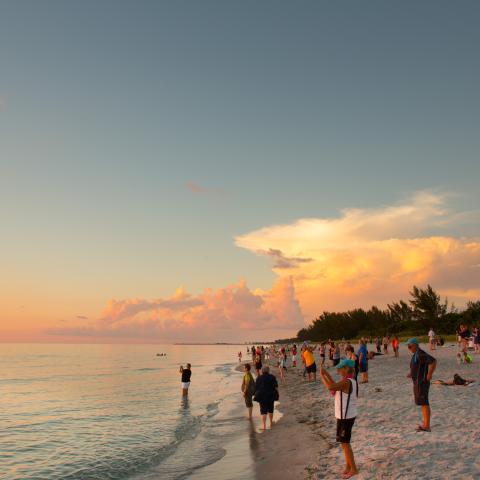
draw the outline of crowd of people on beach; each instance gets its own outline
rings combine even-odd
[[[287,371],[302,368],[305,381],[316,382],[318,372],[321,381],[334,398],[337,442],[341,445],[345,460],[345,467],[341,478],[350,478],[355,476],[358,472],[350,442],[355,419],[358,414],[357,403],[359,384],[369,383],[369,362],[380,356],[390,355],[394,358],[400,358],[400,341],[397,335],[386,335],[382,337],[365,337],[358,340],[356,348],[351,342],[345,340],[339,341],[329,340],[314,344],[306,341],[299,345],[295,344],[259,346],[247,347],[247,354],[251,355],[251,362],[255,369],[256,378],[252,375],[250,362],[245,364],[242,390],[248,412],[248,418],[252,418],[254,400],[259,403],[263,426],[262,431],[266,429],[267,414],[272,428],[274,403],[279,397],[279,386],[275,376],[271,373],[270,368],[277,368],[280,384],[287,382]],[[416,426],[416,432],[431,432],[430,420],[431,416],[429,397],[430,385],[459,386],[469,386],[475,383],[475,379],[465,379],[456,373],[452,380],[432,380],[438,362],[431,354],[440,346],[445,345],[445,340],[431,329],[427,333],[429,353],[422,349],[417,338],[411,338],[405,343],[410,355],[410,369],[408,375],[412,382],[414,403],[421,408],[422,422]],[[477,326],[470,331],[465,325],[460,325],[458,330],[457,355],[459,362],[473,363],[472,352],[480,354],[480,330]],[[338,381],[334,380],[328,371],[332,366],[340,377]],[[239,362],[242,357],[239,351]]]
[[[334,412],[336,420],[336,440],[341,446],[345,460],[345,467],[341,478],[350,478],[355,476],[358,472],[350,442],[355,421],[358,414],[357,403],[359,384],[369,383],[369,363],[377,357],[391,355],[398,359],[400,355],[400,342],[398,336],[386,334],[382,337],[363,337],[358,340],[356,349],[352,342],[344,340],[339,341],[329,340],[314,344],[304,340],[303,344],[263,345],[247,347],[246,353],[251,360],[243,363],[243,374],[241,388],[247,410],[248,419],[252,420],[254,402],[258,402],[262,421],[262,430],[267,430],[267,418],[272,429],[275,403],[280,398],[279,385],[273,371],[277,371],[281,386],[286,383],[288,369],[302,373],[305,381],[316,382],[318,372],[321,381],[334,398]],[[405,343],[410,355],[410,370],[407,376],[412,380],[414,403],[421,408],[422,422],[416,428],[416,432],[431,432],[430,422],[431,414],[429,399],[430,385],[455,386],[469,386],[475,383],[475,379],[464,379],[457,372],[451,380],[432,379],[437,366],[437,360],[430,354],[440,346],[445,345],[445,340],[431,329],[427,333],[429,353],[420,348],[420,342],[415,338],[411,338]],[[459,363],[473,363],[473,353],[480,353],[480,329],[477,325],[471,330],[465,325],[460,325],[457,331],[457,359]],[[180,367],[183,397],[187,397],[191,376],[191,365],[187,363],[186,367]],[[341,379],[335,381],[327,370],[333,367]],[[244,352],[238,351],[238,362],[242,364]]]

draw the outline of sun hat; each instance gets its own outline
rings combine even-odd
[[[353,360],[349,359],[342,359],[336,366],[337,369],[342,368],[352,368],[355,366],[355,362]]]

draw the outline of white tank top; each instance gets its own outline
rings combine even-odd
[[[348,411],[347,408],[347,404],[349,395],[341,391],[335,391],[335,417],[338,419],[349,419],[357,417],[357,382],[353,379],[348,379],[351,383],[352,389],[350,396],[350,400],[348,406]],[[341,408],[341,403],[342,405],[343,408]]]

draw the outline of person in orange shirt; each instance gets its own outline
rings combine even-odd
[[[399,340],[397,336],[395,335],[392,340],[392,348],[394,352],[394,355],[397,359],[399,356]]]
[[[302,359],[305,365],[308,375],[309,381],[316,381],[316,365],[312,349],[308,345],[305,341],[303,346]]]

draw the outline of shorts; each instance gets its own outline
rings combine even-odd
[[[339,364],[340,360],[341,359],[333,359],[333,365],[335,366]]]
[[[325,354],[320,354],[321,359],[322,358],[325,358]]]
[[[306,367],[307,374],[308,373],[316,373],[317,369],[316,368],[316,364],[314,361],[314,363]]]
[[[190,382],[182,382],[182,389],[187,389],[187,391],[190,385]]]
[[[253,406],[253,395],[244,395],[245,403],[246,407],[248,408],[252,408]]]
[[[255,365],[255,369],[257,370],[261,370],[262,368],[262,363],[256,363]]]
[[[355,418],[351,418],[349,419],[337,419],[336,441],[340,443],[350,443],[351,438],[352,430],[355,420]]]
[[[362,373],[367,373],[368,371],[368,363],[361,365],[360,363],[359,368],[359,372]]]
[[[430,382],[426,381],[419,382],[415,382],[413,386],[415,404],[421,406],[429,406],[429,400],[428,396],[429,392]]]
[[[273,415],[274,409],[274,401],[272,400],[270,401],[264,402],[260,402],[260,411],[261,415],[265,415],[268,413],[272,413]]]

